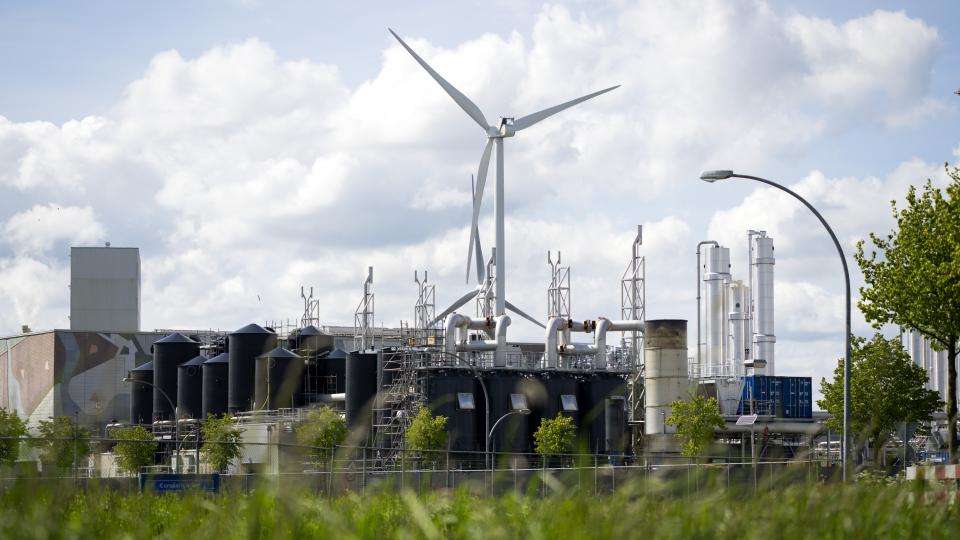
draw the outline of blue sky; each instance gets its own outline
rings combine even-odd
[[[24,325],[66,327],[68,245],[104,242],[143,248],[145,326],[236,328],[253,320],[298,316],[300,283],[319,287],[329,323],[349,324],[367,264],[377,266],[378,318],[390,325],[412,316],[414,268],[430,270],[442,305],[463,293],[470,172],[475,169],[484,138],[387,34],[391,26],[490,116],[526,113],[613,83],[624,87],[545,122],[507,143],[509,296],[535,314],[544,312],[545,250],[561,249],[574,269],[574,311],[579,318],[617,315],[619,279],[636,223],[646,224],[650,318],[693,317],[693,245],[714,237],[732,246],[738,263],[746,228],[767,228],[777,241],[778,368],[787,374],[825,375],[841,349],[839,269],[827,238],[802,208],[747,183],[701,184],[694,179],[702,168],[728,167],[776,179],[799,189],[824,211],[846,244],[890,226],[887,202],[930,175],[942,182],[942,163],[959,159],[960,117],[960,10],[955,2],[482,2],[201,2],[160,3],[4,2],[0,11],[0,182],[0,334]],[[491,199],[487,198],[481,234],[492,239]],[[516,336],[540,340],[539,330],[517,325]]]

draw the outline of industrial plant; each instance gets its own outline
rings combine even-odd
[[[412,323],[398,328],[376,327],[374,267],[358,277],[358,299],[352,325],[337,326],[321,320],[312,289],[301,289],[304,309],[292,322],[238,321],[234,330],[167,329],[140,331],[140,260],[137,248],[77,247],[71,250],[70,329],[36,331],[0,338],[0,404],[35,423],[52,416],[71,416],[106,439],[114,426],[145,425],[161,443],[162,462],[170,464],[175,453],[198,471],[200,462],[190,451],[201,443],[200,421],[227,412],[244,425],[245,454],[235,466],[242,470],[276,470],[281,460],[274,445],[293,441],[292,428],[311,409],[325,405],[343,412],[355,446],[374,449],[373,467],[395,467],[404,449],[404,435],[419,407],[447,417],[448,451],[462,455],[521,455],[533,452],[533,434],[542,420],[569,415],[578,429],[579,452],[617,460],[678,455],[675,428],[667,423],[672,403],[698,393],[716,397],[727,426],[717,433],[718,455],[738,458],[750,451],[788,457],[813,448],[825,435],[821,417],[814,416],[811,378],[777,375],[774,309],[774,239],[762,230],[744,231],[748,256],[741,266],[730,258],[730,248],[708,240],[695,246],[697,321],[660,319],[646,310],[646,263],[641,226],[632,244],[623,246],[624,273],[620,281],[620,311],[600,317],[571,313],[571,271],[558,254],[548,253],[545,318],[509,301],[504,207],[505,141],[557,113],[617,89],[613,86],[526,116],[489,121],[477,105],[450,84],[397,35],[392,35],[483,131],[487,140],[477,169],[466,263],[469,289],[448,307],[438,311],[436,289],[425,272],[411,270],[416,292]],[[485,258],[477,225],[494,148],[494,239],[489,258]],[[921,340],[910,338],[910,352],[937,377],[932,379],[943,394],[942,364]],[[543,328],[543,340],[535,342],[511,340],[512,317],[520,317]],[[462,457],[460,467],[484,467],[487,463]],[[762,448],[754,448],[754,435],[763,430]]]

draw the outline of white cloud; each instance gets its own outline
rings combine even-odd
[[[62,206],[56,202],[45,205],[35,205],[30,209],[12,216],[3,226],[4,240],[17,253],[40,253],[48,251],[58,242],[64,241],[74,245],[98,243],[105,236],[105,227],[97,220],[92,207]]]
[[[234,327],[273,316],[296,317],[301,309],[299,285],[314,283],[325,322],[349,324],[367,265],[375,265],[378,322],[393,325],[412,316],[412,269],[427,269],[438,288],[438,310],[471,287],[463,284],[470,202],[468,175],[474,173],[486,137],[397,44],[389,42],[376,75],[350,89],[336,66],[283,58],[267,42],[252,39],[215,47],[191,58],[173,50],[157,54],[118,102],[103,114],[61,124],[0,120],[0,187],[18,195],[0,209],[10,253],[0,255],[0,329],[15,330],[20,324],[61,325],[66,312],[65,252],[54,252],[59,242],[94,243],[106,235],[143,248],[145,327]],[[414,35],[407,41],[444,76],[478,103],[490,119],[523,115],[609,85],[623,84],[619,89],[554,117],[506,142],[509,292],[511,301],[541,317],[548,275],[544,251],[560,249],[573,269],[573,309],[577,317],[616,316],[619,309],[619,283],[638,221],[644,223],[649,318],[689,318],[694,335],[693,246],[706,191],[685,181],[716,162],[757,169],[786,162],[833,137],[867,129],[897,130],[943,112],[942,103],[928,95],[930,74],[942,43],[935,27],[902,14],[879,11],[842,22],[781,13],[762,2],[736,3],[716,1],[615,3],[600,16],[548,4],[531,27],[500,35],[486,32],[444,49]],[[778,328],[784,329],[778,364],[786,373],[809,364],[798,334],[814,336],[825,358],[832,354],[838,286],[831,247],[807,210],[774,191],[757,190],[733,208],[714,215],[709,234],[730,245],[740,262],[746,228],[766,228],[777,239]],[[884,178],[831,178],[831,170],[815,171],[793,185],[835,224],[847,250],[866,231],[888,227],[888,200],[903,195],[907,185],[943,170],[912,159]],[[480,221],[486,255],[490,255],[492,173]],[[44,204],[54,199],[78,214],[57,222]],[[541,330],[517,323],[515,337],[539,341]]]

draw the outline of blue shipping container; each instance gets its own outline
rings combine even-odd
[[[738,414],[753,414],[768,415],[784,418],[812,418],[812,380],[808,377],[751,376],[744,378],[744,384],[741,402],[738,408]]]

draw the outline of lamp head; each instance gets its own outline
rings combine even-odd
[[[528,408],[524,408],[517,411],[522,415],[527,415],[531,414],[531,410]]]
[[[711,183],[720,180],[727,179],[733,176],[733,171],[729,170],[713,170],[709,171],[705,171],[700,175],[700,179]]]

